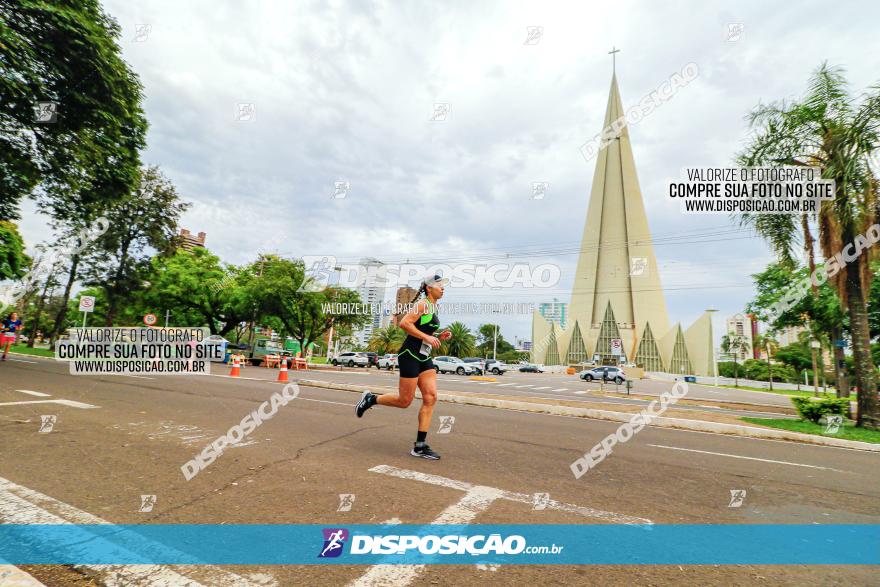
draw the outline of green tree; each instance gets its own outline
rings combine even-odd
[[[320,292],[301,291],[306,277],[303,261],[284,259],[269,254],[250,267],[252,281],[248,288],[249,296],[263,315],[275,316],[284,326],[285,333],[295,338],[302,348],[308,348],[309,344],[320,339],[331,326],[344,327],[357,327],[366,324],[370,317],[359,313],[341,314],[330,314],[325,312],[325,305],[338,303],[353,305],[362,303],[356,292],[342,288],[329,287]]]
[[[857,237],[875,222],[877,213],[877,180],[871,168],[871,160],[880,145],[880,85],[872,87],[859,105],[851,96],[842,69],[823,64],[811,78],[807,94],[799,101],[759,105],[750,115],[750,123],[757,133],[738,160],[744,165],[769,165],[782,164],[821,167],[823,179],[835,180],[834,201],[822,201],[818,217],[819,240],[824,257],[830,258],[855,242]],[[859,391],[857,425],[880,429],[880,404],[877,397],[877,376],[871,355],[867,307],[870,274],[867,255],[860,255],[843,267],[836,263],[837,272],[830,278],[849,315],[853,347],[855,375]],[[784,262],[797,242],[794,219],[786,215],[773,215],[792,222],[781,221],[763,229],[755,222],[756,229],[771,243]]]
[[[146,275],[148,284],[142,299],[144,314],[148,311],[160,314],[169,309],[173,318],[172,324],[184,326],[207,326],[213,334],[224,336],[235,329],[238,324],[250,318],[253,304],[249,294],[250,276],[248,272],[234,266],[222,265],[219,258],[201,246],[188,251],[181,249],[169,257],[155,256],[151,261],[150,271]]]
[[[740,374],[739,367],[739,360],[744,359],[752,355],[752,350],[746,337],[732,333],[723,336],[721,342],[721,350],[725,353],[733,355],[733,371],[732,375],[735,379],[735,387],[738,387],[738,379]]]
[[[63,186],[94,195],[99,199],[119,197],[134,186],[138,164],[137,152],[144,146],[146,123],[140,104],[142,91],[138,80],[121,57],[118,42],[121,30],[117,23],[103,12],[97,0],[12,0],[0,4],[0,70],[0,157],[0,217],[13,219],[18,217],[18,202],[37,188],[50,198]],[[55,121],[41,115],[53,113],[37,103],[54,103]]]
[[[447,328],[451,335],[448,339],[442,342],[441,352],[446,355],[461,357],[466,357],[472,355],[475,349],[475,337],[463,323],[459,322],[452,322]]]
[[[0,220],[0,280],[15,279],[22,277],[30,264],[31,260],[25,253],[25,247],[23,239],[18,231],[17,226],[9,220]]]
[[[405,338],[405,332],[397,326],[392,324],[387,327],[374,330],[368,345],[368,350],[382,354],[396,353]]]
[[[111,326],[115,323],[120,305],[126,301],[133,301],[136,294],[143,289],[144,276],[149,268],[152,251],[166,256],[173,254],[177,239],[178,222],[181,215],[190,205],[180,200],[173,185],[154,165],[142,170],[140,186],[130,196],[104,213],[109,222],[109,229],[101,238],[87,260],[87,269],[83,272],[87,285],[100,287],[106,292],[107,310],[103,319],[106,326]]]
[[[493,347],[498,355],[509,352],[514,350],[514,346],[504,339],[501,333],[500,327],[496,324],[484,324],[479,326],[477,333],[477,350],[480,355],[484,357],[492,357]],[[495,339],[496,328],[497,330],[497,342]]]

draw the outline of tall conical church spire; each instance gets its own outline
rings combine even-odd
[[[598,153],[579,259],[576,271],[569,314],[571,323],[579,322],[581,332],[588,332],[587,348],[601,356],[611,351],[602,347],[599,333],[609,304],[624,343],[624,353],[629,360],[633,359],[646,324],[650,322],[653,333],[669,331],[669,321],[637,175],[616,74],[613,73],[602,133],[609,129],[619,129]]]

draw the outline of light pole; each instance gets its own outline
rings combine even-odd
[[[331,350],[333,347],[334,322],[331,319],[331,325],[329,331],[328,339],[327,352],[326,356],[329,361],[331,354]],[[342,267],[334,267],[334,270],[341,273]]]
[[[709,337],[712,354],[712,358],[714,378],[714,384],[717,388],[719,384],[719,380],[717,360],[714,343],[713,318],[713,313],[717,312],[717,309],[710,308],[710,309],[705,310],[709,315]]]

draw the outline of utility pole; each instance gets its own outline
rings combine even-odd
[[[773,390],[773,381],[771,359],[771,349],[770,342],[768,341],[766,342],[767,358],[768,367],[769,385],[769,389],[771,393]]]
[[[493,341],[493,360],[497,359],[496,358],[497,342],[497,338],[498,326],[496,323],[495,325]]]

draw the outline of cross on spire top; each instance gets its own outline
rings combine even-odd
[[[612,50],[607,53],[611,55],[612,55],[613,65],[613,73],[616,74],[616,53],[620,52],[621,50],[616,48],[615,46],[612,46]]]

